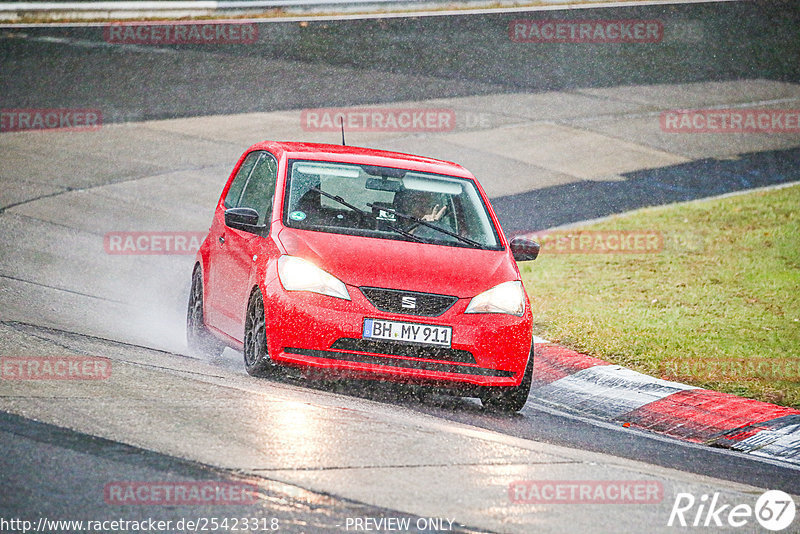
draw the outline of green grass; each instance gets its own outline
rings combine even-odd
[[[779,404],[800,408],[800,185],[787,188],[706,201],[643,209],[583,228],[594,230],[646,230],[662,232],[665,247],[659,253],[621,254],[548,254],[544,248],[538,260],[521,264],[523,281],[532,301],[536,335],[588,354],[655,376]]]

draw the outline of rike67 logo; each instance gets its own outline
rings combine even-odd
[[[720,493],[715,493],[710,496],[706,494],[702,495],[699,499],[689,493],[678,493],[672,508],[667,525],[682,527],[742,527],[750,525],[751,532],[753,518],[765,529],[772,531],[781,531],[788,528],[793,523],[796,512],[795,503],[790,495],[780,490],[769,490],[762,494],[757,500],[753,508],[748,504],[739,504],[733,505],[720,503]]]

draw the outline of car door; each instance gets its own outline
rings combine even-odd
[[[247,300],[251,287],[250,283],[251,275],[255,268],[255,257],[262,248],[259,242],[268,236],[277,176],[277,161],[269,152],[259,151],[248,155],[230,188],[224,204],[226,209],[237,207],[245,207],[255,209],[259,213],[258,230],[249,231],[228,227],[225,223],[223,213],[219,235],[212,245],[217,253],[213,256],[210,277],[214,300],[217,306],[215,319],[217,328],[238,341],[242,341]],[[243,180],[237,183],[241,173]]]
[[[204,298],[204,311],[206,324],[218,330],[225,331],[223,326],[226,322],[223,312],[223,300],[226,290],[224,271],[224,265],[228,261],[223,257],[231,247],[223,247],[226,239],[226,226],[224,220],[224,210],[237,206],[245,186],[256,163],[260,157],[260,152],[256,151],[247,155],[239,167],[223,202],[223,209],[217,208],[210,228],[209,237],[210,245],[208,263],[206,267],[206,284]]]

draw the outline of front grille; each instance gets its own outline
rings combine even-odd
[[[417,360],[410,360],[333,351],[293,348],[285,348],[286,353],[302,355],[307,357],[320,358],[398,368],[405,368],[452,373],[464,375],[471,375],[497,377],[510,377],[515,376],[513,372],[502,370],[468,366],[441,362],[429,362]]]
[[[457,301],[459,297],[452,296],[408,291],[368,287],[361,287],[360,289],[367,299],[378,309],[386,312],[422,316],[440,316],[446,311]]]
[[[442,347],[411,345],[388,341],[383,341],[349,338],[340,338],[330,347],[334,349],[356,351],[405,357],[421,358],[454,362],[475,364],[476,360],[471,352],[463,350]]]

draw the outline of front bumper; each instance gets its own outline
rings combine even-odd
[[[357,287],[347,286],[352,300],[348,301],[315,293],[285,290],[276,278],[263,288],[267,327],[267,346],[270,356],[275,362],[319,371],[341,377],[377,379],[442,386],[516,386],[521,382],[531,349],[532,316],[528,305],[522,317],[500,314],[464,314],[470,299],[460,299],[439,317],[388,313],[375,308]],[[365,317],[430,325],[452,326],[451,349],[395,342],[366,340],[361,337]]]

